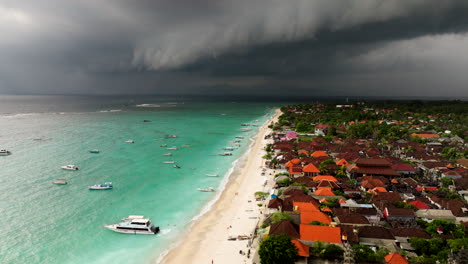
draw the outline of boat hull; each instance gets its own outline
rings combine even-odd
[[[105,225],[104,227],[112,231],[119,233],[126,234],[145,235],[154,235],[158,233],[159,231],[159,227],[155,227],[155,231],[154,232],[149,230],[137,230],[119,229],[118,230],[117,225]]]

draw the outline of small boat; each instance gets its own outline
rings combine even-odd
[[[233,147],[224,147],[223,150],[225,150],[232,151],[236,149]]]
[[[143,120],[143,122],[151,122],[151,120]]]
[[[178,148],[174,146],[175,147],[170,147],[166,149],[168,150],[177,150]]]
[[[235,141],[234,139],[234,143],[240,143],[242,141],[240,139],[236,139]]]
[[[128,140],[126,141],[124,142],[126,143],[134,143],[134,140]]]
[[[243,132],[251,131],[251,128],[241,128],[240,130]]]
[[[90,186],[88,186],[88,189],[93,190],[105,190],[112,189],[113,187],[112,182],[107,182],[103,184],[98,184]]]
[[[182,147],[191,147],[191,145],[185,144],[186,145],[182,145]]]
[[[240,125],[242,126],[249,126],[251,125],[247,123],[243,123],[243,124]]]
[[[167,147],[167,144],[163,144],[161,145],[159,146],[161,147]]]
[[[172,156],[172,153],[166,153],[164,154],[162,155],[164,156]]]
[[[231,145],[233,146],[237,146],[237,147],[241,145],[239,143],[235,143]]]
[[[62,169],[67,170],[79,170],[77,169],[79,168],[74,165],[64,165],[66,166],[61,166]]]
[[[88,151],[91,153],[99,153],[101,152],[97,149],[93,149]]]
[[[4,156],[11,155],[11,152],[5,149],[1,149],[3,150],[0,150],[0,156]]]
[[[217,155],[224,156],[232,156],[232,153],[228,152],[226,152],[224,153],[219,154]]]
[[[175,165],[172,167],[180,169],[181,167],[179,165]]]
[[[171,164],[175,163],[175,161],[165,161],[162,163]]]
[[[234,138],[239,139],[243,139],[245,137],[241,136],[237,136]]]
[[[207,188],[197,188],[198,191],[207,192],[214,192],[214,188],[213,187],[209,187]]]
[[[205,174],[206,176],[211,177],[218,177],[218,174]]]
[[[144,218],[144,216],[136,215],[131,215],[126,218],[121,219],[121,223],[109,225],[104,225],[104,227],[115,232],[127,234],[155,234],[160,231],[159,227],[153,225],[153,224],[149,218]]]
[[[177,135],[165,135],[165,138],[177,138]]]
[[[61,185],[66,185],[67,183],[66,179],[64,178],[61,178],[57,179],[51,182],[54,184]]]

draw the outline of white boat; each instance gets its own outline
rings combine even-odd
[[[232,151],[236,149],[233,147],[224,147],[223,150],[225,150]]]
[[[104,225],[104,227],[115,232],[127,234],[155,234],[159,232],[159,227],[154,226],[150,219],[143,216],[137,215],[131,215],[126,218],[123,218],[120,223],[116,224],[108,225]]]
[[[236,136],[235,138],[239,139],[243,139],[245,137],[241,136]]]
[[[177,138],[177,135],[165,135],[165,138]]]
[[[162,163],[171,164],[175,163],[175,161],[165,161]]]
[[[66,166],[61,166],[62,169],[67,170],[79,170],[77,169],[79,168],[74,165],[64,165]]]
[[[172,153],[165,153],[167,154],[163,154],[163,156],[172,156]]]
[[[251,131],[253,129],[249,128],[241,128],[240,130],[243,132]]]
[[[168,150],[177,150],[178,148],[174,146],[175,147],[170,147],[166,149]]]
[[[88,186],[88,189],[93,190],[105,190],[112,189],[113,187],[112,182],[107,182],[103,184],[98,184],[90,186]]]
[[[232,153],[228,152],[226,152],[224,153],[219,154],[217,155],[224,156],[232,156]]]
[[[218,174],[205,174],[206,176],[211,177],[218,177]]]
[[[209,187],[207,188],[197,188],[198,191],[207,192],[214,192],[214,188],[213,187]]]
[[[180,169],[181,167],[179,165],[175,165],[172,167]]]
[[[163,144],[161,145],[159,146],[161,147],[167,147],[167,144]]]
[[[65,178],[61,178],[57,179],[51,182],[54,184],[60,185],[64,185],[68,183],[67,182]]]
[[[190,147],[192,146],[188,144],[184,144],[184,145],[181,146],[183,147]]]
[[[4,156],[11,155],[11,152],[5,149],[1,149],[3,150],[0,150],[0,156]]]
[[[126,141],[124,142],[126,143],[134,143],[134,140],[128,140]]]
[[[88,151],[91,153],[99,153],[101,152],[97,149],[93,149]]]

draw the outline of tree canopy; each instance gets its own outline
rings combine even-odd
[[[295,245],[291,242],[291,238],[285,235],[269,235],[260,245],[259,253],[260,259],[260,264],[294,264],[297,257],[298,250]]]

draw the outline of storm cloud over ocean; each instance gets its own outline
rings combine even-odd
[[[121,1],[117,0],[82,1],[42,0],[0,0],[0,93],[23,94],[124,94],[132,93],[150,94],[262,94],[281,95],[286,89],[289,94],[316,96],[336,95],[431,96],[468,97],[468,76],[466,72],[468,64],[468,0],[353,0],[229,0],[206,0],[192,1],[170,0]]]

